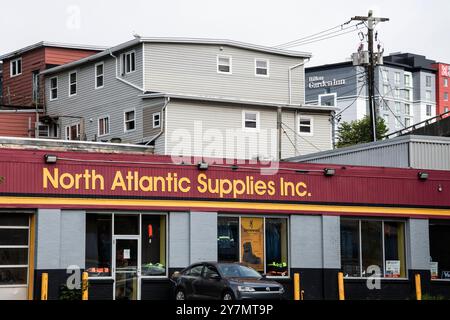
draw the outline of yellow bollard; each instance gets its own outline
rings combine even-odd
[[[48,300],[48,273],[44,273],[42,274],[41,285],[41,300]]]
[[[300,286],[300,277],[299,273],[295,273],[294,276],[294,300],[300,300],[300,291],[301,293]]]
[[[416,295],[416,299],[418,300],[422,300],[421,280],[421,278],[420,274],[415,274],[415,279]]]
[[[338,275],[338,280],[339,296],[339,300],[345,300],[344,282],[343,272],[339,272]]]
[[[87,272],[83,272],[82,277],[82,300],[88,300],[88,274]]]

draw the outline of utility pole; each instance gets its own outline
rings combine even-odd
[[[389,21],[389,18],[373,17],[373,12],[370,10],[367,17],[365,16],[355,16],[350,20],[357,21],[367,22],[368,34],[368,44],[369,62],[366,68],[368,77],[369,109],[370,118],[371,126],[371,132],[373,139],[373,141],[377,141],[376,133],[377,121],[375,106],[375,87],[374,89],[375,81],[375,60],[373,44],[374,44],[373,33],[375,25],[379,22],[384,22]],[[379,61],[380,57],[376,60]]]

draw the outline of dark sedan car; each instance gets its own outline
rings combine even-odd
[[[274,281],[269,280],[253,269],[237,263],[225,263],[204,262],[191,265],[180,272],[175,273],[172,278],[175,284],[175,300],[202,299],[233,300],[254,299],[281,299],[284,293],[284,289],[282,285]]]

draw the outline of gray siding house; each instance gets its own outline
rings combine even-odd
[[[155,153],[176,156],[197,156],[251,159],[255,158],[271,160],[331,149],[331,126],[329,118],[334,107],[305,105],[304,66],[311,54],[272,48],[226,40],[171,38],[137,38],[84,59],[44,71],[45,78],[47,120],[57,126],[58,138],[70,140],[115,141],[137,144],[154,145]]]

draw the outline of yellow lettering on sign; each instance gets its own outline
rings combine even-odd
[[[126,184],[122,174],[120,171],[117,171],[115,175],[111,189],[113,191],[117,190],[115,189],[118,188],[122,188],[123,191],[126,191]]]

